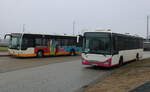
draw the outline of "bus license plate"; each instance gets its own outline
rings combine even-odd
[[[93,66],[97,66],[97,64],[92,64]]]

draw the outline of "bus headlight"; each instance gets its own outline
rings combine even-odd
[[[107,61],[105,61],[104,64],[109,64],[109,62]]]
[[[107,59],[105,62],[102,63],[107,64],[111,64],[112,58]]]

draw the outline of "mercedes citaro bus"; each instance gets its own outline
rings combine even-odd
[[[80,37],[76,36],[72,36],[58,35],[49,35],[39,34],[17,33],[10,33],[12,34],[8,34],[4,37],[9,36],[10,36],[9,48],[8,50],[10,54],[10,55],[14,56],[23,57],[30,57],[39,56],[37,57],[47,56],[54,55],[52,56],[59,55],[73,55],[80,54],[81,52],[81,46],[80,44],[82,43]]]
[[[139,60],[139,58],[142,58],[143,52],[143,38],[136,36],[132,36],[128,34],[124,34],[114,33],[110,31],[97,31],[95,32],[85,32],[83,38],[83,42],[82,59],[82,64],[86,65],[90,65],[106,67],[111,67],[119,65],[121,65],[126,62],[135,60]]]

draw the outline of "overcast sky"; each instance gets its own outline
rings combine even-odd
[[[93,31],[96,29],[110,29],[114,32],[125,33],[137,34],[141,36],[146,36],[146,16],[150,14],[150,0],[0,0],[0,34],[16,32],[22,32],[22,28],[23,24],[27,24],[25,26],[25,32],[35,33],[54,34],[72,34],[73,26],[73,21],[75,21],[75,30],[76,34],[81,33],[81,29],[82,30],[88,29],[89,31]]]

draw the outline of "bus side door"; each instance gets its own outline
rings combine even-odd
[[[56,55],[56,41],[53,39],[51,39],[49,43],[50,43],[49,46],[50,51],[50,55]]]

